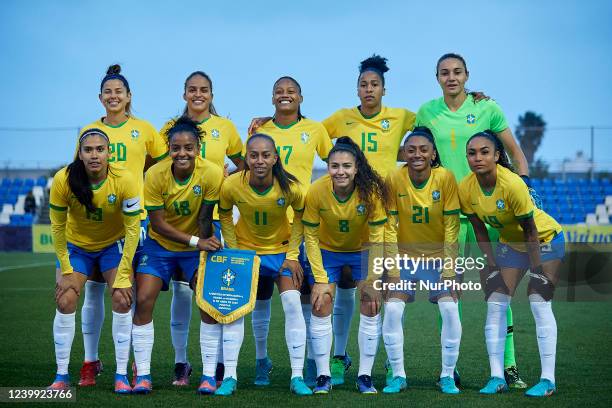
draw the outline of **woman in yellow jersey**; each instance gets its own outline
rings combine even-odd
[[[542,370],[539,382],[525,393],[529,396],[548,396],[556,392],[554,371],[555,366],[557,334],[556,323],[551,306],[555,286],[559,278],[559,269],[564,253],[564,240],[561,226],[550,216],[534,206],[527,187],[513,171],[505,152],[504,144],[491,130],[474,134],[467,142],[467,157],[472,173],[459,184],[461,209],[468,217],[474,229],[477,241],[488,260],[488,267],[482,271],[481,279],[484,283],[487,303],[487,314],[485,334],[491,369],[491,379],[480,392],[484,394],[492,394],[505,391],[509,388],[503,376],[504,350],[504,340],[506,332],[506,312],[518,284],[528,269],[530,279],[528,287],[529,300],[535,323]],[[500,239],[494,254],[487,230],[487,224],[498,231]]]
[[[442,285],[442,281],[455,281],[454,261],[457,255],[457,237],[459,229],[459,215],[460,207],[455,178],[451,172],[441,167],[441,160],[431,131],[425,127],[416,127],[404,142],[403,155],[408,163],[390,173],[387,178],[391,199],[389,210],[393,216],[388,224],[388,233],[386,240],[394,248],[396,242],[399,255],[405,260],[401,269],[399,290],[389,292],[383,324],[383,334],[385,346],[394,377],[382,391],[386,393],[397,393],[407,388],[406,374],[404,368],[404,338],[402,324],[405,301],[414,301],[415,289],[423,282],[427,282],[430,302],[437,303],[442,317],[441,343],[442,357],[442,368],[438,384],[442,392],[448,394],[460,393],[452,377],[458,357],[462,329],[455,293]],[[394,254],[388,256],[395,258]]]
[[[249,138],[246,144],[245,171],[228,176],[222,186],[219,207],[220,218],[225,244],[230,248],[248,249],[255,250],[261,261],[257,301],[269,301],[273,293],[266,286],[262,286],[261,282],[271,281],[277,284],[285,315],[285,335],[291,363],[291,379],[290,388],[293,393],[300,395],[309,395],[313,392],[304,384],[303,371],[306,337],[306,328],[300,304],[300,289],[303,279],[303,271],[298,260],[300,244],[303,236],[303,229],[300,220],[303,209],[304,195],[296,177],[285,171],[274,142],[270,136],[263,134],[255,134]],[[266,357],[257,360],[258,373],[265,372],[265,378],[256,377],[256,385],[269,385],[268,375],[271,368],[271,361]],[[240,217],[235,227],[233,223],[232,210],[234,206],[238,208]],[[291,226],[287,212],[288,207],[293,208],[295,220]]]
[[[131,112],[132,98],[130,86],[119,65],[111,65],[100,83],[99,99],[105,110],[105,116],[98,120],[84,127],[84,129],[95,128],[103,130],[110,139],[108,161],[116,167],[125,168],[134,178],[139,191],[143,190],[143,171],[155,160],[163,158],[167,153],[167,146],[154,127],[148,122],[134,117]],[[86,284],[81,318],[85,355],[79,382],[80,386],[95,386],[95,376],[100,373],[102,365],[98,357],[98,346],[104,318],[104,293],[105,285],[99,271],[95,271]],[[136,266],[141,253],[146,235],[146,212],[141,212],[141,239],[132,265]]]
[[[149,213],[150,222],[143,255],[138,266],[136,277],[137,298],[133,329],[133,343],[136,365],[138,372],[133,393],[149,393],[152,388],[150,365],[154,336],[152,316],[155,302],[161,290],[167,290],[170,277],[177,275],[194,286],[200,251],[213,251],[221,248],[221,242],[212,235],[212,211],[218,200],[223,174],[221,168],[199,156],[201,134],[196,122],[181,116],[167,132],[170,160],[165,160],[152,166],[146,174],[145,185],[145,207]],[[203,323],[213,320],[202,311],[201,315]]]
[[[471,172],[463,152],[466,141],[475,133],[489,129],[494,131],[503,143],[525,183],[530,187],[528,164],[521,148],[515,139],[500,106],[493,100],[479,100],[467,92],[466,85],[469,78],[469,72],[464,58],[457,54],[449,53],[441,56],[436,63],[436,78],[442,91],[443,95],[422,105],[419,109],[416,120],[417,126],[427,126],[433,133],[443,160],[442,165],[454,174],[458,183]],[[520,379],[514,354],[512,311],[508,307],[506,347],[506,356],[504,376],[512,388],[525,388],[526,384]],[[465,217],[461,217],[459,238],[460,250],[464,256],[478,255],[473,230]],[[497,241],[497,230],[489,228],[489,232],[492,240]],[[530,192],[535,193],[531,188]]]
[[[115,393],[128,393],[130,389],[126,374],[130,348],[132,289],[132,259],[138,244],[139,232],[140,192],[134,179],[128,171],[108,164],[109,139],[105,132],[99,129],[92,128],[83,132],[79,139],[77,156],[73,162],[55,175],[50,195],[50,214],[53,240],[57,256],[57,282],[55,296],[57,307],[53,328],[57,366],[57,375],[50,389],[67,389],[70,385],[68,366],[75,329],[75,312],[81,289],[95,269],[101,271],[104,278],[112,287],[112,301],[113,319],[112,328],[117,367],[115,378]]]
[[[296,177],[304,197],[311,183],[315,153],[323,160],[326,160],[332,144],[327,132],[322,124],[309,119],[302,115],[300,107],[303,100],[299,83],[293,78],[285,76],[280,78],[274,83],[272,95],[272,103],[275,108],[274,117],[258,128],[258,132],[269,135],[275,142],[278,155],[285,169]],[[256,341],[256,375],[255,384],[264,385],[269,384],[267,345],[267,336],[271,312],[270,299],[273,289],[273,281],[264,277],[260,281],[259,286],[262,297],[258,298],[252,317],[253,330]],[[316,374],[316,368],[310,347],[307,347],[308,357],[306,368],[306,383],[310,386],[314,385]],[[303,290],[302,307],[307,326],[310,318],[310,301],[307,295],[308,290],[307,285]],[[302,251],[300,255],[302,266],[306,271],[309,267]],[[289,221],[293,221],[293,214],[289,209]]]
[[[218,115],[213,104],[213,86],[211,78],[205,73],[201,71],[195,71],[185,79],[183,98],[186,103],[183,114],[196,122],[202,134],[201,150],[201,157],[207,159],[224,169],[226,156],[237,166],[236,172],[243,169],[243,161],[241,157],[243,145],[235,126],[231,121]],[[175,385],[188,385],[191,366],[187,360],[187,346],[192,307],[192,296],[193,292],[189,287],[188,282],[173,279],[173,284],[171,310],[171,333],[172,341],[175,351]],[[216,207],[213,214],[214,234],[221,240],[218,212]],[[172,125],[174,121],[170,120],[161,128],[160,133],[164,134]],[[223,377],[222,364],[220,364],[217,375],[219,382]],[[220,361],[223,358],[220,352]]]
[[[362,262],[362,257],[368,259],[368,251],[364,251],[363,229],[369,227],[368,241],[379,248],[370,249],[370,256],[383,248],[384,224],[388,221],[385,209],[388,199],[387,189],[381,177],[372,169],[360,148],[348,137],[340,137],[331,152],[328,161],[328,176],[324,176],[313,183],[307,194],[305,211],[302,222],[305,226],[305,244],[311,268],[308,278],[311,287],[312,315],[310,329],[312,349],[316,359],[317,371],[315,393],[328,393],[332,386],[329,361],[332,339],[332,327],[331,316],[335,287],[341,276],[343,267],[350,266],[353,281],[362,282],[359,333],[360,362],[357,383],[358,390],[363,393],[375,393],[371,378],[371,372],[378,344],[380,324],[380,312],[381,296],[367,284],[368,278],[368,262]]]

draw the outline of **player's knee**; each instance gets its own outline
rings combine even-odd
[[[509,290],[502,277],[501,270],[496,269],[488,271],[484,279],[485,296],[485,300],[488,300],[491,295],[495,292],[511,295]]]
[[[115,291],[112,296],[112,310],[119,313],[126,313],[130,310],[131,306],[125,298],[126,297],[119,295],[119,291]]]
[[[547,276],[543,274],[540,267],[536,269],[536,271],[529,273],[530,278],[528,286],[528,295],[535,293],[540,295],[545,301],[549,301],[553,299],[555,286]]]
[[[63,294],[57,300],[57,308],[61,313],[65,314],[72,313],[76,311],[77,296],[72,291],[68,291]]]
[[[360,313],[364,315],[369,317],[373,317],[377,315],[379,312],[379,306],[376,301],[372,300],[362,300],[360,306]]]

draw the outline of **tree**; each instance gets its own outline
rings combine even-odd
[[[531,111],[527,111],[524,115],[520,116],[519,115],[518,124],[515,131],[515,134],[530,166],[534,165],[535,154],[541,143],[546,129],[546,123],[541,116]]]

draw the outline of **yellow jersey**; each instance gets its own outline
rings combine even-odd
[[[187,180],[177,181],[172,173],[172,160],[164,160],[152,166],[145,175],[145,208],[149,211],[164,210],[164,219],[176,229],[191,235],[200,236],[198,217],[202,204],[209,204],[214,205],[218,203],[221,184],[223,180],[223,170],[218,166],[200,157],[196,157],[195,167],[192,174]],[[148,236],[158,242],[161,246],[170,251],[194,251],[191,247],[168,239],[159,234],[149,225]]]
[[[54,176],[49,198],[50,214],[54,242],[62,274],[72,273],[66,243],[69,242],[86,251],[91,252],[99,251],[115,243],[125,236],[125,243],[122,249],[123,254],[114,287],[130,287],[131,264],[139,239],[139,216],[141,212],[140,193],[134,178],[128,170],[109,164],[108,176],[97,185],[90,186],[93,192],[93,204],[97,210],[88,212],[72,192],[69,185],[67,167],[62,168]]]
[[[561,227],[553,218],[543,211],[535,207],[532,201],[526,185],[519,176],[503,166],[497,165],[497,178],[495,187],[490,191],[483,191],[474,173],[470,174],[463,179],[459,185],[459,194],[461,205],[461,211],[466,215],[475,215],[485,223],[498,230],[501,242],[505,243],[518,251],[526,252],[525,240],[523,231],[519,221],[526,218],[533,217],[538,231],[538,237],[541,243],[550,242],[556,234],[562,231]]]
[[[224,182],[221,189],[219,208],[219,212],[223,236],[226,243],[230,248],[234,248],[255,250],[257,254],[274,254],[287,252],[287,259],[297,260],[303,232],[300,222],[294,222],[291,227],[287,214],[287,208],[291,207],[300,216],[304,206],[304,195],[298,183],[292,184],[288,195],[282,191],[276,179],[266,191],[260,192],[253,189],[249,183],[249,172],[241,172],[230,175]],[[238,221],[234,228],[232,216],[232,210],[235,205],[241,214]]]
[[[349,136],[356,144],[360,146],[371,167],[378,172],[383,179],[397,167],[397,158],[404,135],[414,128],[416,116],[413,112],[400,108],[392,108],[383,106],[380,112],[372,116],[364,116],[357,107],[339,110],[322,122],[331,138],[337,138],[343,136]]]

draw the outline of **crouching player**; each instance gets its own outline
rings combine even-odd
[[[55,175],[50,196],[50,215],[53,240],[57,257],[57,281],[55,295],[57,306],[53,329],[57,367],[57,375],[50,389],[64,389],[70,386],[68,367],[71,348],[75,332],[75,312],[81,290],[94,268],[100,270],[106,281],[112,288],[112,305],[113,315],[112,330],[116,358],[115,393],[130,392],[126,373],[130,347],[132,290],[132,261],[139,239],[140,192],[134,178],[125,170],[109,166],[108,162],[109,152],[109,138],[102,130],[92,128],[83,132],[79,139],[77,156],[73,162]],[[121,238],[125,238],[125,245],[121,245]]]
[[[559,277],[559,269],[565,250],[562,228],[552,217],[534,206],[527,187],[512,170],[500,139],[491,130],[474,134],[467,142],[467,157],[472,173],[460,183],[459,190],[462,212],[466,214],[474,228],[481,250],[486,254],[488,265],[481,274],[487,302],[487,315],[485,327],[485,336],[491,371],[491,377],[480,393],[491,394],[505,391],[509,388],[503,376],[504,350],[504,340],[506,332],[506,312],[518,284],[529,268],[528,296],[535,323],[542,370],[539,383],[525,392],[527,396],[542,397],[552,395],[555,391],[555,369],[557,328],[551,305],[554,289]],[[501,237],[494,254],[486,229],[485,223],[496,229]]]
[[[386,211],[387,191],[383,180],[369,165],[362,151],[349,137],[340,137],[330,152],[328,162],[328,175],[315,181],[307,194],[305,212],[302,222],[305,226],[305,241],[307,254],[313,274],[308,276],[312,290],[311,297],[312,309],[310,336],[317,367],[317,379],[314,393],[327,393],[331,390],[330,357],[332,338],[332,326],[331,315],[336,284],[341,277],[342,267],[350,266],[353,280],[360,282],[361,293],[359,333],[358,337],[360,360],[357,387],[361,393],[377,393],[370,377],[380,335],[380,315],[381,295],[366,284],[368,266],[362,263],[362,257],[367,257],[368,253],[363,254],[363,230],[369,226],[369,240],[381,250],[384,233],[384,225],[387,221]]]
[[[306,327],[301,307],[299,290],[303,281],[303,271],[298,261],[299,249],[303,235],[301,220],[304,198],[299,184],[296,178],[285,171],[280,161],[274,141],[269,135],[255,134],[248,139],[246,146],[245,170],[228,177],[222,187],[219,206],[219,213],[223,237],[228,248],[255,250],[261,261],[260,266],[257,300],[269,300],[273,294],[266,282],[273,278],[278,288],[285,316],[285,334],[291,365],[290,391],[298,395],[311,395],[312,391],[306,386],[303,377],[306,337]],[[236,379],[226,384],[225,380],[221,387],[226,395],[236,389]],[[235,227],[233,223],[232,210],[235,205],[239,209],[240,217]],[[287,215],[288,206],[295,211],[295,220],[291,227]],[[227,351],[224,347],[226,379],[228,374]],[[228,336],[224,326],[223,337],[224,346]],[[210,361],[213,368],[216,361]]]
[[[391,217],[386,229],[386,241],[392,250],[387,256],[394,257],[396,249],[403,258],[410,260],[400,271],[401,283],[406,290],[388,292],[383,325],[384,343],[393,373],[393,378],[382,391],[386,393],[397,393],[407,388],[404,360],[402,319],[406,301],[414,301],[416,283],[423,281],[435,285],[445,280],[455,280],[455,273],[451,263],[457,255],[457,238],[459,230],[459,201],[456,182],[452,173],[441,166],[441,161],[431,131],[425,127],[417,127],[405,140],[403,150],[407,164],[389,174],[387,181],[390,191],[390,209]],[[458,357],[462,329],[459,315],[456,292],[438,287],[430,291],[430,302],[438,304],[442,320],[441,338],[442,368],[438,384],[442,392],[448,394],[457,394],[460,390],[456,387],[453,375]],[[419,263],[413,261],[419,258]]]
[[[153,389],[150,371],[151,357],[154,341],[153,309],[160,290],[168,290],[169,279],[177,274],[195,288],[195,278],[201,250],[212,251],[222,248],[220,241],[212,235],[212,213],[218,198],[223,175],[222,169],[200,157],[200,131],[196,123],[185,117],[180,117],[167,132],[170,160],[165,160],[151,167],[145,176],[145,207],[148,211],[150,220],[145,248],[136,273],[137,300],[132,333],[134,353],[138,375],[133,393],[148,393]],[[210,317],[202,312],[202,326]]]

